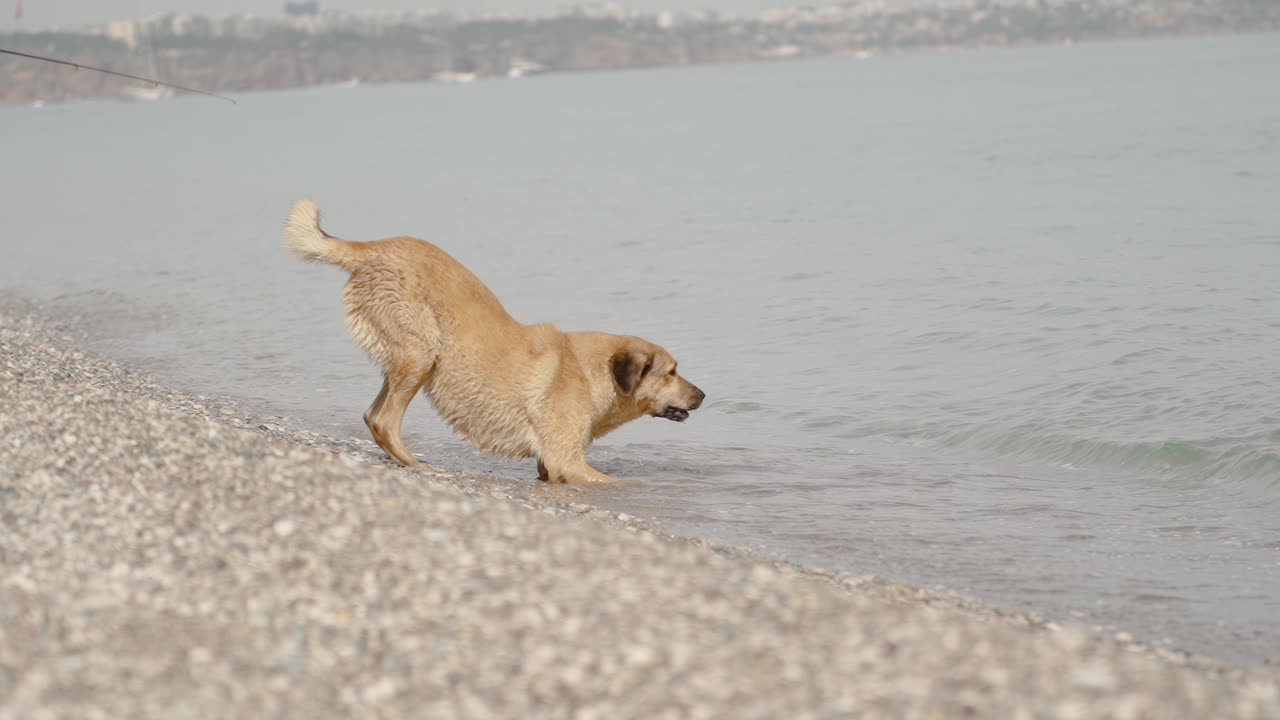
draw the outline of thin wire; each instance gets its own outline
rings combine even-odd
[[[237,101],[229,97],[214,93],[149,78],[143,77],[78,63],[0,48],[0,53],[17,56],[69,66],[78,69],[85,69],[121,77],[173,88],[187,92],[213,97],[237,104]]]

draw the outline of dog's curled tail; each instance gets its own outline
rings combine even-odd
[[[288,251],[304,260],[324,262],[337,265],[352,271],[356,263],[359,243],[352,242],[331,236],[322,230],[320,224],[320,211],[317,205],[310,200],[300,200],[294,204],[286,222],[284,234],[284,245]]]

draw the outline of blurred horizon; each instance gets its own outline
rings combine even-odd
[[[78,26],[171,13],[191,13],[217,17],[247,13],[266,16],[282,15],[286,0],[66,0],[59,2],[44,0],[3,0],[0,10],[0,29],[11,30]],[[628,0],[624,2],[567,2],[563,0],[432,0],[322,0],[320,10],[365,14],[439,10],[461,15],[485,14],[540,15],[562,12],[577,7],[616,5],[643,12],[676,11],[758,12],[766,9],[842,3],[810,3],[782,0]],[[917,5],[945,6],[958,4],[958,0],[882,0],[869,4],[910,6]]]
[[[949,0],[871,0],[748,11],[744,8],[767,0],[719,0],[742,9],[733,13],[687,9],[691,1],[568,5],[548,14],[484,15],[479,6],[422,8],[415,12],[375,14],[405,4],[404,0],[387,0],[346,13],[354,1],[230,2],[219,7],[222,16],[190,13],[210,6],[206,0],[108,2],[98,9],[136,7],[135,17],[92,24],[42,27],[25,15],[29,6],[44,8],[44,0],[24,0],[22,17],[0,27],[6,51],[43,55],[55,53],[81,62],[211,92],[220,92],[423,81],[465,83],[480,79],[644,67],[701,65],[834,56],[869,57],[925,50],[1077,43],[1156,36],[1229,34],[1280,30],[1280,5],[1247,0]],[[70,73],[65,67],[10,56],[0,61],[0,103],[36,104],[94,97],[152,100],[167,96],[154,88],[133,87],[120,78],[97,73]],[[550,7],[549,0],[520,0],[525,7]],[[658,3],[676,6],[665,10],[645,9]],[[170,11],[163,14],[142,15],[145,9]],[[235,14],[253,8],[262,14]]]

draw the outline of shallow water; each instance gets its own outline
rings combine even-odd
[[[1271,81],[1280,57],[1275,35],[535,78],[460,86],[410,85],[243,95],[239,107],[190,98],[149,105],[98,103],[0,110],[2,286],[86,315],[99,348],[187,390],[234,397],[317,430],[366,437],[360,417],[381,381],[342,327],[339,272],[296,262],[279,247],[279,229],[292,199],[315,197],[332,233],[366,239],[401,233],[425,235],[471,266],[521,320],[642,335],[667,346],[710,399],[685,425],[642,419],[600,442],[591,458],[604,472],[645,480],[643,488],[597,494],[598,501],[685,532],[752,546],[799,562],[970,591],[995,601],[1121,627],[1149,640],[1245,662],[1280,654],[1280,296],[1280,86]],[[407,444],[428,460],[534,479],[533,465],[486,459],[451,437],[421,400],[407,419]]]

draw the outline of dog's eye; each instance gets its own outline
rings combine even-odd
[[[676,368],[673,366],[669,372],[668,375],[673,376],[675,376],[677,372]]]

